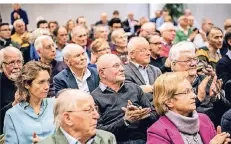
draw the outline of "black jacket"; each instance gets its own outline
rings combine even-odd
[[[221,123],[222,132],[226,132],[231,133],[231,109],[229,110],[222,116]]]

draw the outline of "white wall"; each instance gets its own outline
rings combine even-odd
[[[136,19],[138,19],[143,16],[149,17],[149,10],[148,12],[149,7],[148,4],[24,4],[23,3],[22,8],[27,11],[29,19],[29,30],[36,28],[36,18],[40,16],[41,16],[45,17],[48,21],[51,20],[56,20],[62,25],[66,24],[66,22],[70,19],[74,19],[75,21],[78,16],[84,16],[88,19],[88,24],[92,24],[99,20],[100,18],[100,13],[103,12],[107,12],[110,19],[114,10],[119,10],[121,17],[122,21],[123,20],[127,17],[127,13],[131,11],[134,12],[134,15]],[[11,4],[0,4],[0,11],[4,22],[10,22],[10,13],[12,10]]]
[[[224,21],[227,18],[231,18],[231,8],[230,10],[231,5],[229,4],[188,4],[185,6],[192,10],[192,12],[197,22],[198,22],[200,27],[201,27],[201,22],[204,17],[207,17],[211,19],[215,25],[223,29]]]

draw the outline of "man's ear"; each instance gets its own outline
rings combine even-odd
[[[171,69],[174,73],[175,70],[175,67],[176,63],[177,62],[173,61],[171,63]]]
[[[30,85],[27,83],[26,82],[25,87],[28,91],[30,89]]]

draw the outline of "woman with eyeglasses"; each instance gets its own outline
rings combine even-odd
[[[55,100],[54,98],[46,98],[49,90],[50,67],[39,62],[31,61],[24,65],[20,74],[16,81],[16,84],[18,91],[19,100],[20,102],[6,112],[4,123],[4,129],[3,129],[5,136],[5,144],[29,144],[37,142],[41,139],[43,139],[54,133],[55,127],[53,123],[54,120],[53,115],[53,108]]]
[[[205,114],[201,114],[196,112],[196,107],[195,100],[196,96],[190,83],[187,79],[187,74],[182,72],[176,72],[172,73],[166,73],[158,77],[154,85],[154,102],[155,108],[157,112],[161,116],[158,121],[153,124],[147,131],[147,144],[222,144],[227,143],[231,141],[229,138],[230,134],[226,133],[222,133],[220,128],[218,126],[217,135],[213,124],[209,118]]]

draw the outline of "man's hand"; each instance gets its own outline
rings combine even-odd
[[[219,94],[221,90],[222,84],[222,80],[220,79],[221,80],[217,80],[217,76],[214,76],[213,80],[211,84],[209,94],[211,97],[215,97],[215,96],[219,95]]]
[[[149,108],[144,108],[135,106],[130,102],[132,101],[128,101],[128,103],[127,108],[123,107],[122,108],[122,109],[125,113],[124,119],[130,122],[131,123],[135,122],[136,121],[144,119],[150,116],[150,113],[151,109]]]
[[[217,74],[215,72],[212,67],[213,66],[208,65],[205,69],[202,69],[202,71],[205,75],[209,75],[213,77]]]
[[[153,92],[153,86],[151,85],[140,85],[140,86],[144,93],[148,93]]]
[[[206,76],[199,85],[198,87],[198,91],[197,95],[200,102],[201,100],[201,103],[204,99],[206,95],[206,88],[210,79],[211,79],[211,76]]]

